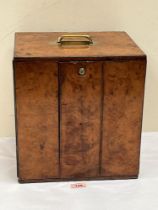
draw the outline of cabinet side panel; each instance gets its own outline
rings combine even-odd
[[[60,103],[61,117],[60,125],[61,135],[60,137],[61,141],[61,178],[74,178],[81,177],[81,178],[98,176],[99,172],[99,159],[100,143],[101,109],[102,73],[102,67],[101,63],[89,62],[79,62],[75,63],[61,63],[60,66],[61,93]],[[80,67],[85,68],[86,73],[82,76],[79,75],[79,71]]]
[[[14,65],[16,104],[17,134],[18,170],[19,180],[39,179],[43,179],[55,177],[58,177],[58,173],[59,165],[58,161],[59,157],[58,150],[58,98],[57,100],[58,93],[58,73],[57,64],[52,62],[37,61],[31,62],[15,62]]]
[[[141,138],[142,116],[143,109],[144,87],[146,62],[137,60],[138,61],[128,61],[120,62],[108,61],[104,63],[104,97],[103,120],[103,137],[102,142],[103,146],[102,151],[102,168],[101,172],[102,176],[116,177],[117,176],[138,176],[139,166],[140,140]]]

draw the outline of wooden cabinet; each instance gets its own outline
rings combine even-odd
[[[87,42],[87,36],[75,37],[75,44],[73,38],[67,36],[57,39],[64,33],[17,33],[15,38],[14,73],[15,107],[16,119],[17,161],[18,177],[20,182],[32,182],[60,180],[113,179],[134,178],[138,177],[142,118],[143,108],[144,88],[146,65],[146,56],[131,39],[125,32],[91,32]],[[57,40],[66,41],[62,43],[57,43]]]

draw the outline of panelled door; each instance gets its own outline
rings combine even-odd
[[[22,61],[20,62],[15,62],[14,67],[15,90],[16,100],[16,112],[17,134],[17,147],[18,169],[18,176],[21,181],[24,180],[48,179],[51,178],[59,177],[59,150],[58,127],[58,65],[50,61]]]
[[[104,88],[103,107],[103,122],[102,151],[101,172],[101,176],[114,177],[137,177],[139,170],[140,143],[141,137],[142,116],[143,108],[144,88],[146,65],[144,60],[125,60],[123,61],[108,61],[104,62],[103,67]]]
[[[60,85],[59,83],[60,91],[59,89],[60,95],[60,168],[61,178],[86,177],[95,177],[99,175],[100,159],[100,143],[101,135],[102,95],[102,62],[64,62],[59,64],[59,75]]]
[[[145,73],[145,64],[143,60],[127,61],[87,61],[61,62],[57,63],[52,61],[24,61],[16,62],[14,66],[15,78],[16,111],[17,131],[18,174],[20,180],[29,180],[59,178],[67,179],[106,177],[129,177],[137,176],[139,165],[139,151],[143,103]]]

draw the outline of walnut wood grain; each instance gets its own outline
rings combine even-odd
[[[60,32],[50,32],[48,33],[16,33],[15,41],[14,64],[14,79],[16,118],[17,144],[17,152],[18,172],[19,182],[23,183],[32,182],[68,180],[82,180],[121,179],[134,178],[138,177],[140,152],[140,144],[142,120],[144,91],[146,64],[146,56],[143,52],[125,32],[82,32],[74,34],[88,34],[92,37],[93,45],[87,46],[59,46],[56,39],[61,35],[70,33]],[[86,69],[86,74],[82,76],[78,74],[80,66]]]
[[[102,87],[102,64],[94,62],[77,62],[75,63],[60,63],[59,67],[60,69],[60,152],[61,152],[60,156],[61,160],[60,159],[61,178],[71,177],[83,177],[81,178],[99,176],[99,167],[100,161],[99,157],[100,151],[100,145],[101,111]],[[81,67],[85,68],[86,73],[83,77],[78,74],[80,66]]]
[[[14,66],[15,68],[15,86],[16,102],[17,124],[17,140],[18,162],[18,173],[19,179],[23,180],[38,179],[45,179],[49,178],[58,177],[59,173],[59,168],[58,127],[58,101],[57,97],[58,89],[58,73],[57,64],[52,62],[43,62],[16,62]]]
[[[102,150],[102,168],[101,175],[103,176],[114,177],[126,175],[127,176],[137,176],[139,169],[139,162],[141,130],[142,117],[143,105],[144,89],[145,73],[145,61],[112,62],[109,61],[104,63],[104,96],[103,127]]]
[[[61,59],[65,58],[71,59],[82,58],[83,60],[92,59],[98,59],[110,57],[114,57],[115,58],[123,56],[124,57],[133,57],[131,56],[140,57],[145,56],[143,52],[125,32],[87,32],[81,33],[83,32],[71,33],[62,32],[36,33],[30,33],[16,33],[15,42],[15,51],[14,55],[15,59],[22,58],[28,59],[31,58],[44,58]],[[56,43],[59,36],[65,34],[87,34],[91,36],[93,41],[93,45],[87,46],[66,46],[62,47]]]

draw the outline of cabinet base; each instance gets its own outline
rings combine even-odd
[[[137,179],[138,177],[138,175],[134,175],[132,176],[124,176],[108,177],[90,177],[92,178],[88,177],[86,178],[87,177],[83,178],[55,178],[41,179],[37,179],[23,180],[19,178],[18,181],[18,182],[22,184],[25,183],[35,183],[50,182],[57,182],[64,181],[62,182],[71,181],[94,181],[99,180],[97,181],[101,180],[99,181],[108,180],[122,180],[133,179]]]

